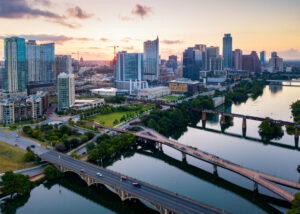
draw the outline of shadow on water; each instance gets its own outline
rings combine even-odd
[[[240,196],[255,205],[259,207],[268,213],[282,213],[271,205],[272,204],[281,207],[286,208],[290,208],[290,204],[286,201],[255,192],[237,185],[206,171],[182,161],[177,160],[157,150],[147,151],[143,149],[138,149],[137,153],[159,159],[170,165],[180,169],[190,174],[208,182],[212,184],[234,193]]]
[[[2,214],[15,214],[18,208],[19,208],[25,205],[29,199],[30,197],[30,192],[29,194],[21,195],[19,195],[13,198],[9,198],[4,200],[5,201],[0,204],[0,210]]]

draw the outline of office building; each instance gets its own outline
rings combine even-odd
[[[36,41],[34,40],[30,40],[26,42],[26,57],[28,73],[28,82],[30,82],[39,81],[40,67],[40,46],[36,44]]]
[[[137,80],[139,81],[144,80],[143,69],[144,64],[143,61],[143,54],[139,53],[135,53],[119,52],[117,55],[115,73],[115,77],[116,81],[124,81]]]
[[[204,45],[196,45],[193,47],[188,48],[184,51],[183,56],[183,76],[184,78],[188,78],[194,80],[199,80],[201,70],[205,69],[206,65],[205,63],[206,57],[206,46]]]
[[[74,76],[73,74],[61,73],[58,76],[58,81],[57,85],[58,89],[58,109],[60,110],[69,109],[74,104],[75,100],[75,89]]]
[[[231,34],[225,34],[223,38],[223,53],[224,65],[224,69],[232,69],[233,65],[232,67],[232,39]]]
[[[159,71],[159,63],[160,59],[159,54],[159,40],[157,36],[157,39],[153,41],[148,41],[144,42],[144,56],[143,54],[144,62],[144,79],[146,80],[153,81],[158,79]]]
[[[235,70],[241,70],[242,68],[242,50],[238,49],[235,49],[234,54],[234,66]]]
[[[193,81],[189,79],[185,78],[178,78],[180,79],[170,81],[169,83],[169,87],[172,93],[182,94],[187,93],[191,93],[193,94],[199,92],[203,87],[203,85],[198,81]]]
[[[59,74],[64,73],[68,74],[72,74],[72,59],[70,55],[56,55],[55,58],[55,76],[57,80]]]
[[[168,68],[172,68],[174,73],[175,73],[178,67],[177,56],[173,55],[169,56],[169,58],[167,62],[167,66]]]
[[[260,54],[260,61],[262,65],[265,65],[266,63],[265,54],[267,53],[265,51],[261,51]]]
[[[207,59],[207,68],[206,70],[210,71],[219,70],[223,70],[223,62],[222,58],[219,54],[219,47],[215,47],[211,46],[212,47],[207,47],[206,51]]]
[[[283,72],[283,59],[278,56],[277,53],[278,52],[272,52],[271,57],[269,61],[269,65],[271,68],[273,73],[274,72]]]
[[[4,66],[1,66],[0,64],[0,89],[5,89],[5,70]]]
[[[261,72],[261,63],[256,52],[254,51],[252,51],[250,55],[243,55],[242,60],[242,69],[254,72]]]
[[[26,64],[26,59],[25,38],[12,37],[11,38],[7,38],[4,40],[5,70],[5,87],[7,92],[10,93],[15,93],[22,92],[26,91],[26,88],[28,77],[27,69]]]
[[[40,47],[41,54],[40,71],[39,81],[43,81],[48,82],[55,80],[56,80],[55,71],[55,44],[53,43],[48,43],[46,44],[41,44]]]

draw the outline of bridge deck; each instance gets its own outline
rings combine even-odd
[[[196,150],[187,146],[174,141],[167,138],[161,135],[153,130],[143,127],[144,130],[139,132],[135,133],[125,130],[118,128],[107,127],[99,124],[97,124],[100,128],[104,128],[123,133],[126,132],[135,134],[138,137],[156,142],[158,142],[173,148],[184,153],[199,159],[229,170],[239,174],[257,183],[286,200],[290,202],[294,199],[293,195],[280,187],[274,184],[276,183],[297,189],[300,189],[300,184],[295,182],[290,181],[273,176],[251,170],[228,161],[220,158],[214,155],[198,150]],[[273,184],[269,181],[275,182]]]
[[[84,162],[74,159],[68,156],[63,155],[52,151],[50,151],[40,156],[42,159],[56,165],[62,166],[80,175],[87,175],[92,178],[98,183],[105,184],[111,187],[116,187],[126,191],[130,193],[135,198],[142,199],[149,202],[153,204],[161,205],[164,207],[168,208],[168,210],[177,213],[185,213],[189,214],[204,213],[225,213],[225,211],[213,208],[201,203],[173,193],[167,191],[160,188],[135,179],[128,176],[126,180],[120,181],[121,174]],[[140,188],[135,187],[131,184],[134,182],[137,182],[141,184]],[[103,175],[102,177],[96,176],[99,171]],[[80,169],[85,169],[86,173],[82,173]]]

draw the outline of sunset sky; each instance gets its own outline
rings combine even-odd
[[[143,52],[143,40],[154,40],[158,34],[160,41],[160,55],[164,58],[172,54],[178,55],[180,59],[184,49],[195,44],[202,44],[218,46],[222,49],[222,38],[224,33],[231,33],[233,38],[233,49],[240,48],[246,53],[252,50],[260,51],[265,49],[269,55],[271,51],[278,51],[280,56],[286,59],[300,59],[300,0],[191,0],[65,0],[0,0],[0,39],[10,36],[19,36],[29,39],[36,39],[42,42],[54,41],[56,45],[56,54],[70,54],[79,51],[80,56],[88,60],[110,60],[113,56],[113,50],[112,45],[119,45],[119,50],[126,50],[130,52]],[[3,40],[0,44],[0,60],[3,60]]]

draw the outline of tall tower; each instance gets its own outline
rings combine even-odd
[[[58,109],[61,110],[70,108],[75,102],[75,90],[74,75],[72,74],[60,73],[58,76]]]
[[[236,70],[241,70],[242,68],[242,50],[238,49],[235,49],[234,54],[234,62],[235,62],[234,66]]]
[[[6,38],[4,42],[5,56],[5,85],[6,91],[10,93],[23,92],[26,90],[26,89],[28,77],[27,71],[28,72],[26,65],[26,59],[25,38],[12,37],[10,38]]]
[[[231,34],[225,34],[223,38],[223,51],[224,65],[224,69],[231,69],[232,67],[232,39]]]
[[[266,52],[265,51],[261,51],[260,54],[260,60],[262,65],[265,65],[266,59],[265,58],[265,54]]]
[[[157,39],[152,41],[149,40],[144,42],[144,79],[147,80],[151,81],[156,80],[158,79],[159,71],[159,39],[157,36]]]

